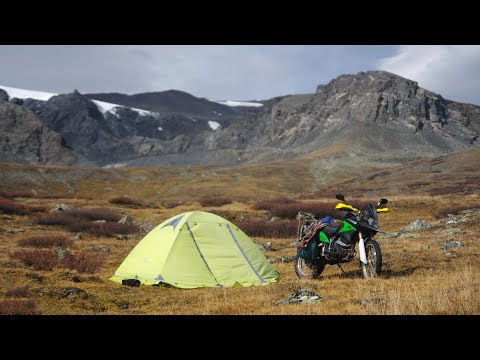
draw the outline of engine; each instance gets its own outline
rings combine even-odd
[[[329,245],[325,244],[323,248],[323,255],[327,261],[335,263],[347,262],[351,260],[356,254],[355,249],[355,244],[346,244],[342,238],[338,236],[336,236],[331,239]]]

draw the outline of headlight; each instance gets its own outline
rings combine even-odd
[[[368,224],[371,226],[376,228],[378,224],[377,220],[371,217],[371,218],[368,219]]]

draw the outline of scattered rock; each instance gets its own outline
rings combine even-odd
[[[16,233],[25,232],[26,229],[22,228],[18,228],[18,229],[9,230],[5,231],[8,233],[12,233],[12,234]]]
[[[81,234],[79,234],[75,236],[74,239],[75,240],[81,240],[82,238]]]
[[[446,257],[450,258],[454,258],[458,257],[458,254],[454,251],[450,251],[452,252],[447,252],[443,255]]]
[[[117,234],[116,239],[121,240],[127,240],[130,238],[126,235],[122,234]]]
[[[106,220],[95,220],[97,221],[93,221],[93,223],[106,223]]]
[[[400,236],[402,234],[398,232],[394,232],[394,233],[387,234],[383,234],[378,238],[395,238]]]
[[[455,247],[463,247],[467,246],[459,241],[451,240],[450,241],[446,241],[443,245],[442,249],[446,251],[450,250],[450,248]]]
[[[314,304],[322,300],[320,296],[313,291],[305,288],[301,288],[296,290],[289,296],[281,300],[277,301],[274,305],[295,304],[301,303],[306,304]]]
[[[402,233],[397,237],[404,238],[411,238],[419,236],[417,234],[407,233]]]
[[[87,251],[95,253],[107,253],[111,251],[111,249],[109,247],[105,246],[94,246],[88,249],[87,250]]]
[[[133,221],[131,217],[128,214],[123,217],[123,218],[118,221],[119,224],[123,224],[132,225],[133,223]]]
[[[55,207],[50,210],[50,212],[56,212],[65,211],[71,209],[71,207],[65,204],[61,203],[62,204],[57,204]]]
[[[401,230],[405,232],[418,231],[426,230],[431,228],[432,226],[429,224],[424,220],[420,219],[417,219],[405,227],[401,229]]]
[[[462,229],[460,228],[450,228],[448,229],[443,230],[439,230],[432,232],[435,234],[441,234],[452,235],[457,234],[462,232]]]
[[[373,299],[362,299],[354,301],[354,303],[362,305],[377,304],[384,302],[385,301],[379,298],[375,298]]]
[[[270,242],[265,243],[267,244],[260,243],[256,243],[257,247],[263,252],[269,251],[273,251],[272,247],[272,243]]]
[[[39,274],[34,272],[30,272],[25,274],[26,277],[35,281],[38,283],[42,283],[44,279],[44,277],[43,276]]]
[[[287,246],[293,248],[294,247],[298,247],[298,242],[296,242],[298,241],[294,242]]]
[[[244,216],[242,215],[240,218],[240,223],[244,223],[248,222],[248,219]]]
[[[474,208],[470,209],[464,210],[459,213],[463,214],[469,214],[477,212],[480,212],[480,208]]]
[[[275,221],[280,220],[280,218],[275,216],[274,216],[270,218],[270,222],[274,222]]]
[[[60,299],[63,298],[67,298],[71,296],[77,296],[83,299],[87,299],[89,296],[87,292],[81,289],[73,287],[67,287],[65,288],[55,288],[48,291],[47,295],[51,296],[52,297]]]
[[[294,261],[295,259],[295,257],[293,256],[282,256],[281,258],[281,262],[284,263],[289,263]]]
[[[61,260],[65,258],[65,257],[68,253],[68,251],[66,249],[62,248],[61,247],[58,251],[58,259]]]
[[[73,282],[78,283],[82,282],[82,279],[77,275],[73,273],[69,272],[62,272],[58,277],[58,278]]]
[[[270,257],[267,259],[271,264],[272,262],[272,264],[276,262],[276,259],[274,257]]]
[[[143,223],[139,225],[139,227],[140,231],[144,233],[148,233],[155,228],[154,227],[154,226],[147,222],[143,222]]]
[[[131,304],[127,301],[123,301],[119,303],[117,303],[117,305],[118,307],[123,310],[129,309],[130,305]]]

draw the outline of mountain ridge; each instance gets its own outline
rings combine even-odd
[[[441,95],[419,87],[417,82],[383,71],[368,71],[355,74],[341,75],[328,83],[319,85],[314,94],[288,95],[262,101],[262,107],[230,107],[177,90],[129,95],[114,93],[83,95],[77,92],[52,97],[47,101],[27,99],[21,100],[9,99],[10,103],[29,110],[51,129],[61,136],[63,143],[72,150],[77,159],[74,165],[85,166],[150,166],[165,165],[172,166],[201,164],[229,166],[244,163],[258,163],[280,159],[293,159],[329,149],[340,143],[347,144],[343,150],[318,159],[316,167],[333,171],[332,160],[344,162],[353,168],[396,165],[421,158],[426,155],[439,155],[478,146],[478,137],[480,130],[480,107],[444,99]],[[100,111],[98,101],[115,101],[107,111]],[[146,108],[144,112],[132,110],[133,107]],[[93,104],[92,95],[97,103]]]

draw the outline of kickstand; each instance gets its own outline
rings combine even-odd
[[[347,274],[346,273],[343,269],[340,264],[337,264],[337,265],[341,270],[343,273],[343,274]]]

